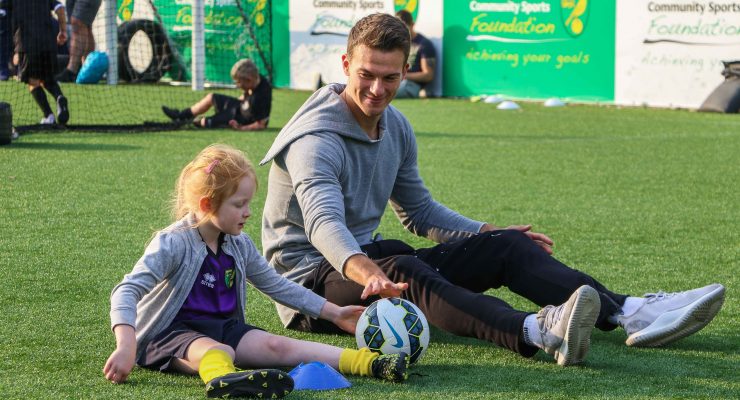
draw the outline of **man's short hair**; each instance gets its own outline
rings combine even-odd
[[[408,28],[400,19],[388,14],[378,13],[374,13],[359,20],[350,31],[347,46],[347,55],[350,59],[353,51],[357,46],[364,45],[372,49],[388,52],[395,50],[401,50],[404,55],[404,64],[407,62],[410,50],[410,33]]]
[[[409,27],[411,27],[414,23],[413,17],[411,13],[407,10],[404,9],[400,10],[396,13],[396,17],[398,17],[402,21]]]
[[[231,70],[231,77],[235,80],[239,79],[254,78],[259,75],[259,71],[255,63],[250,59],[239,59],[233,66]]]

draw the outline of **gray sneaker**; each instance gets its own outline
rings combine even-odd
[[[714,318],[721,308],[724,301],[725,288],[720,284],[713,284],[700,288],[682,292],[668,293],[662,292],[645,294],[645,303],[634,313],[628,316],[617,316],[618,323],[624,328],[628,335],[626,342],[627,346],[650,347],[657,347],[681,339],[698,331],[707,325]]]
[[[600,311],[600,299],[597,291],[590,286],[584,285],[577,289],[566,302],[559,306],[547,306],[538,312],[537,319],[545,352],[555,357],[558,365],[565,366],[581,363],[585,358],[590,346],[590,335]]]

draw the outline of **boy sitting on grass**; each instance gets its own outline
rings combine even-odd
[[[259,74],[257,67],[251,59],[241,59],[234,64],[231,71],[231,76],[238,88],[243,90],[243,94],[238,98],[212,93],[208,94],[193,106],[182,110],[162,106],[163,112],[176,123],[182,123],[191,121],[197,116],[205,113],[213,106],[216,112],[213,116],[204,118],[194,121],[195,127],[212,128],[229,126],[234,129],[248,131],[261,130],[266,128],[268,123],[271,109],[271,84],[267,78]]]

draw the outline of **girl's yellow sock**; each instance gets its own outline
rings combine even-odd
[[[371,351],[367,348],[363,348],[359,350],[347,349],[342,350],[339,362],[339,372],[348,374],[364,376],[372,376],[372,370],[371,368],[373,361],[380,355]]]
[[[215,378],[221,376],[231,373],[236,372],[233,360],[227,352],[217,349],[211,349],[206,352],[199,365],[199,374],[204,383],[208,383]]]

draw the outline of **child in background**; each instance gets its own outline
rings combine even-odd
[[[12,29],[15,48],[13,63],[17,66],[19,79],[23,82],[27,83],[32,96],[42,111],[44,116],[40,124],[66,124],[69,118],[69,114],[67,100],[55,78],[55,68],[57,61],[57,46],[65,43],[67,39],[66,28],[66,18],[64,5],[55,0],[11,0],[9,10],[12,20]],[[57,113],[56,118],[52,111],[46,96],[44,89],[52,95],[56,101],[57,107]],[[58,21],[58,34],[52,28],[53,24],[50,9],[56,13]]]
[[[218,94],[210,93],[194,105],[183,110],[179,110],[162,106],[163,112],[175,122],[191,122],[196,116],[206,113],[211,107],[215,107],[215,114],[211,117],[202,118],[194,122],[195,126],[206,128],[230,127],[237,130],[261,130],[267,127],[271,110],[271,102],[272,88],[268,79],[260,74],[254,62],[248,59],[241,59],[234,64],[231,71],[231,76],[236,86],[244,92],[239,98]]]
[[[273,369],[237,372],[235,365],[244,368],[260,368],[296,365],[313,361],[325,362],[341,372],[399,382],[407,379],[408,354],[379,355],[366,349],[352,350],[274,335],[247,324],[245,318],[247,282],[274,300],[313,316],[329,320],[353,334],[363,307],[353,306],[341,307],[284,278],[268,265],[251,240],[242,230],[251,213],[250,203],[257,186],[256,175],[252,165],[240,151],[224,145],[211,145],[203,150],[182,171],[176,185],[174,200],[175,223],[156,234],[131,272],[113,289],[111,297],[111,325],[116,337],[117,346],[106,362],[103,371],[106,378],[116,383],[125,382],[135,363],[149,369],[199,374],[206,385],[206,397],[240,396],[274,398],[286,396],[293,388],[292,379],[285,372]]]

